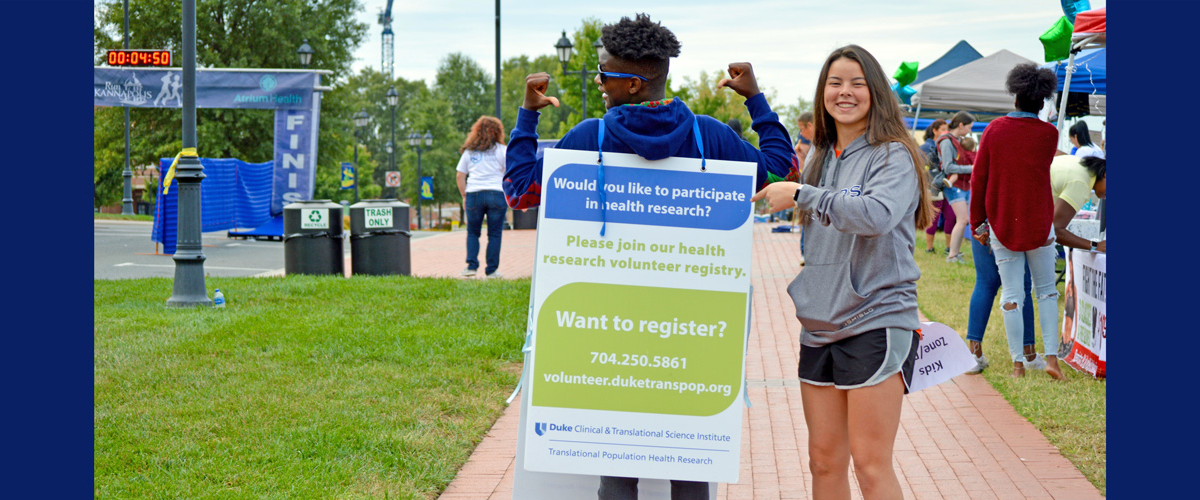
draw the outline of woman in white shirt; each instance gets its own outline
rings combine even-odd
[[[1071,143],[1077,148],[1073,155],[1081,157],[1093,156],[1101,158],[1105,158],[1105,154],[1103,150],[1095,145],[1092,141],[1090,135],[1086,122],[1081,120],[1077,123],[1069,128],[1069,136]]]
[[[508,208],[503,191],[502,182],[506,167],[506,152],[504,127],[500,119],[490,116],[481,116],[473,125],[460,151],[462,155],[457,166],[457,185],[464,202],[467,226],[467,266],[462,272],[462,276],[475,276],[480,263],[478,259],[480,235],[484,218],[487,218],[488,231],[486,257],[485,278],[501,277],[496,271],[499,265],[502,232]]]

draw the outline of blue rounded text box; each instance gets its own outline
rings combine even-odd
[[[746,223],[750,215],[753,180],[751,176],[727,174],[608,166],[604,167],[605,206],[601,207],[597,183],[597,165],[569,163],[552,172],[544,189],[545,218],[600,222],[603,209],[605,222],[720,230],[732,230]]]

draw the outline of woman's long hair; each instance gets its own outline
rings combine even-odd
[[[866,142],[874,146],[892,142],[901,142],[912,157],[920,199],[915,215],[916,228],[923,229],[929,226],[934,213],[929,188],[929,179],[923,168],[927,161],[911,134],[904,125],[900,108],[895,96],[891,93],[887,78],[878,62],[869,52],[857,45],[849,45],[833,51],[823,65],[813,101],[815,118],[813,144],[815,159],[805,171],[803,182],[809,185],[818,185],[822,177],[827,155],[837,142],[836,122],[826,109],[824,103],[824,88],[832,63],[845,57],[859,63],[865,76],[870,98],[870,106],[867,116]]]
[[[1083,147],[1090,146],[1094,147],[1087,124],[1081,120],[1069,128],[1069,135],[1075,138],[1081,148]]]
[[[464,143],[459,151],[460,154],[467,150],[480,151],[486,151],[490,149],[498,143],[505,144],[505,131],[502,123],[498,118],[486,115],[480,117],[472,126],[470,131]]]

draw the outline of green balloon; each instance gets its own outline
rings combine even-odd
[[[1046,31],[1039,38],[1044,48],[1046,62],[1056,61],[1067,59],[1069,55],[1073,30],[1073,25],[1067,17],[1063,16],[1058,20]]]
[[[918,71],[918,62],[902,62],[897,70],[892,76],[898,83],[900,87],[906,86],[913,82],[916,79]]]

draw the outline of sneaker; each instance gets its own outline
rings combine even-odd
[[[980,373],[989,366],[986,356],[980,356],[974,357],[976,365],[965,373],[972,374],[978,374]]]
[[[964,263],[962,253],[959,254],[952,257],[947,255],[946,262],[951,263],[955,263],[960,264]]]
[[[935,253],[936,251],[935,249],[931,248],[927,248],[926,250],[925,248],[925,253]]]
[[[805,259],[802,254],[799,258],[799,264],[800,266],[804,266],[805,264]]]
[[[463,276],[474,276],[477,274],[477,270],[468,267],[463,270],[460,274]]]
[[[1026,361],[1024,362],[1027,369],[1032,370],[1036,370],[1041,371],[1046,370],[1046,361],[1041,355],[1037,355],[1033,361]]]
[[[494,273],[484,275],[484,279],[503,279],[503,277],[500,273],[496,272],[492,272]]]

